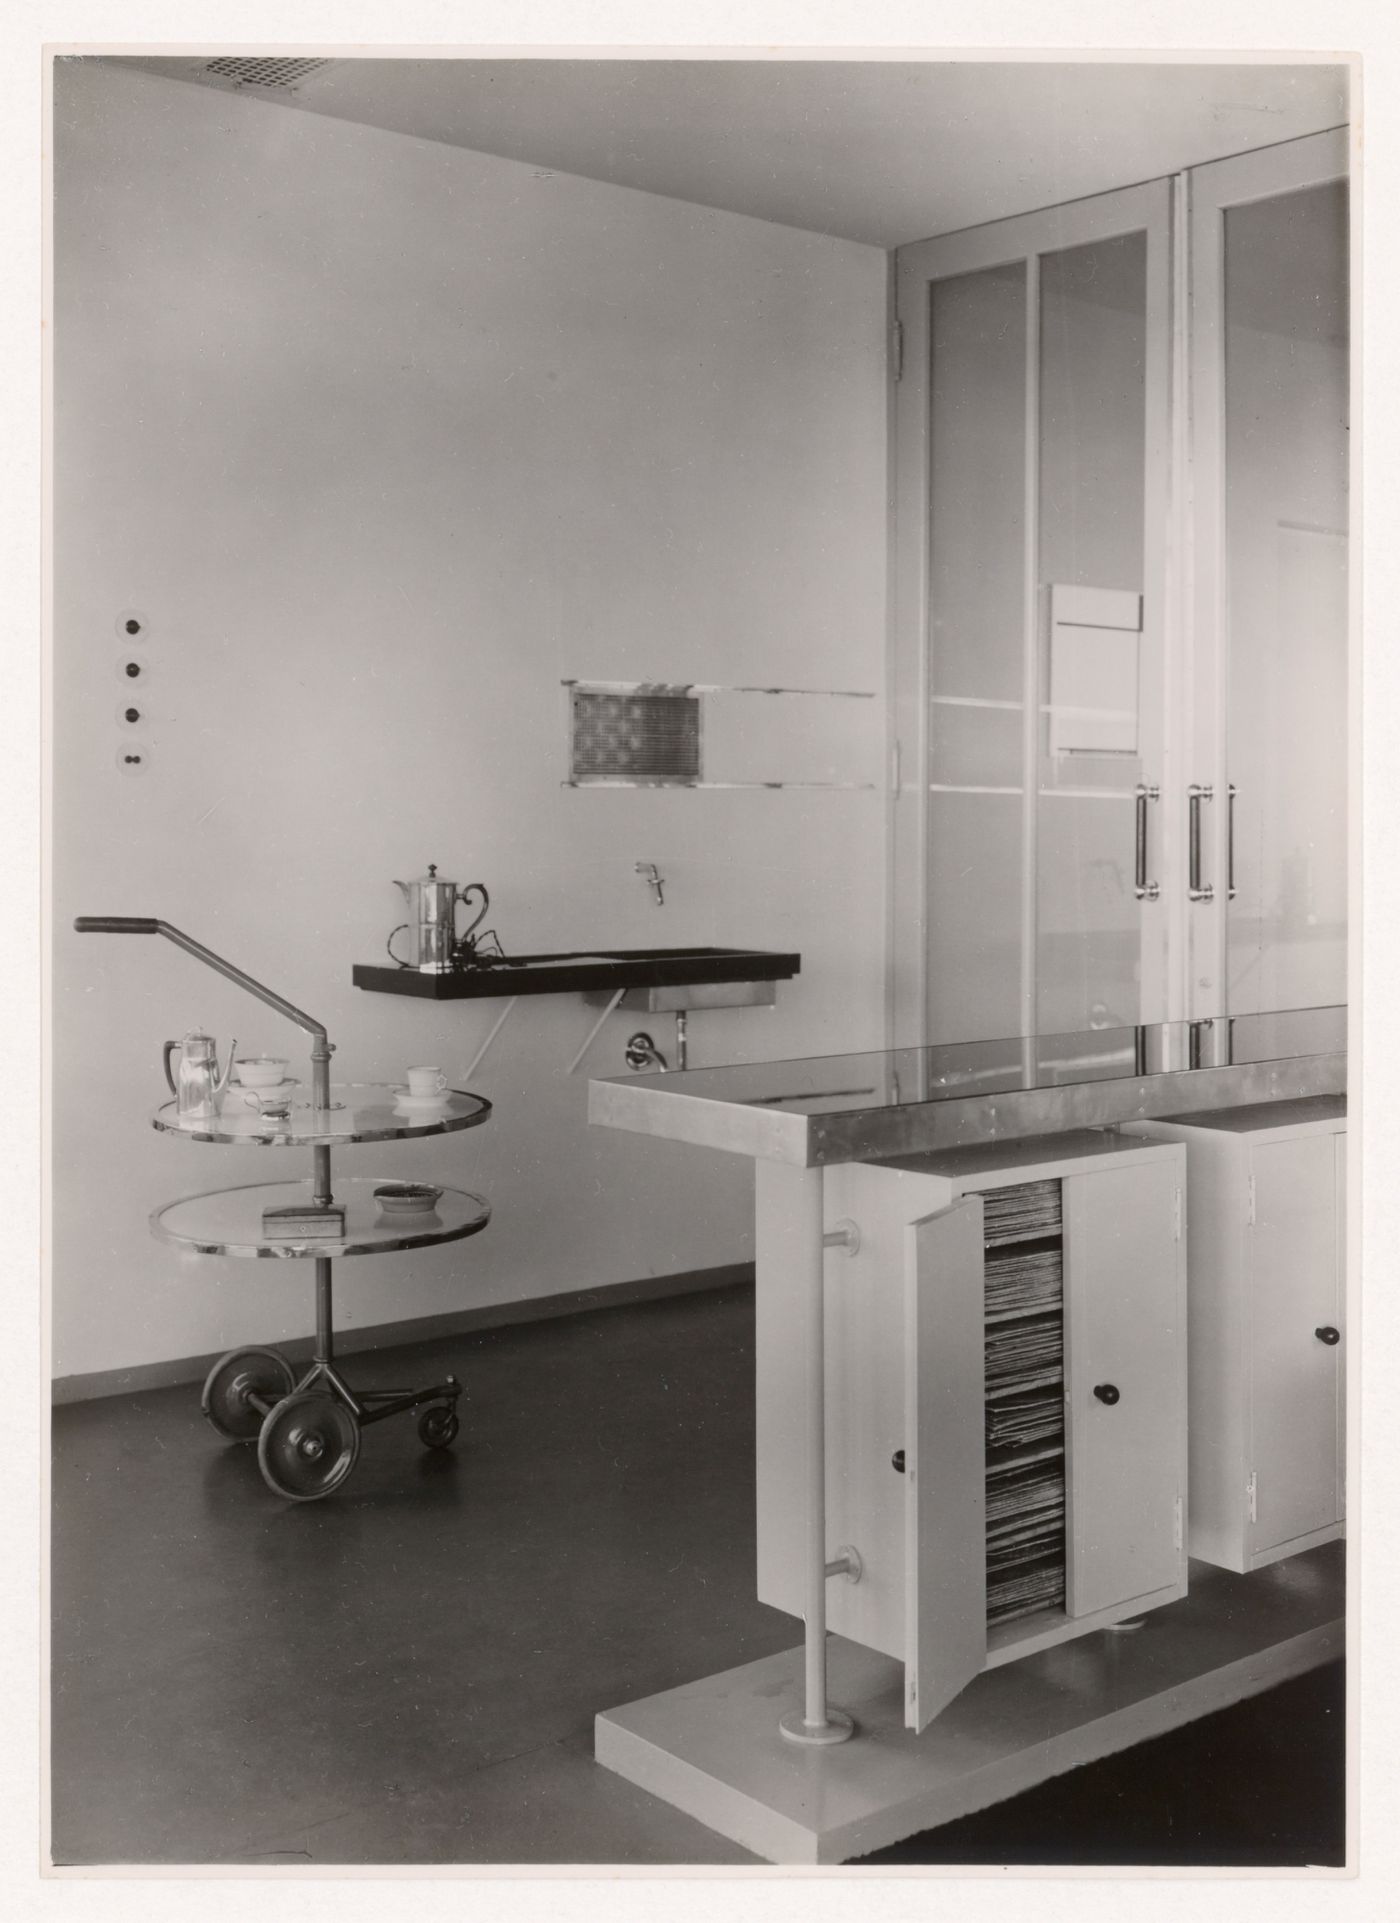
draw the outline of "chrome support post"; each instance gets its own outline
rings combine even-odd
[[[327,1207],[333,1199],[331,1185],[330,1146],[313,1146],[314,1173],[313,1178],[313,1205],[320,1208]]]
[[[316,1257],[315,1261],[316,1283],[316,1338],[315,1361],[328,1371],[333,1358],[332,1303],[332,1260],[327,1257]]]
[[[805,1413],[806,1461],[805,1688],[804,1710],[786,1713],[779,1722],[782,1735],[794,1743],[825,1747],[848,1740],[855,1731],[851,1717],[828,1706],[826,1691],[826,1588],[828,1569],[826,1550],[823,1170],[817,1166],[800,1170],[801,1218],[794,1258],[802,1265],[806,1382]]]
[[[323,1111],[330,1108],[329,1063],[335,1047],[329,1042],[325,1030],[315,1033],[311,1054],[312,1074],[312,1104],[314,1109]]]

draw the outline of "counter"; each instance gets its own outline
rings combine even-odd
[[[909,1721],[917,1666],[893,1664],[847,1712],[828,1704],[828,1583],[862,1581],[859,1544],[829,1542],[828,1472],[836,1474],[838,1514],[853,1470],[834,1437],[868,1423],[870,1394],[838,1402],[835,1430],[828,1436],[827,1296],[844,1332],[851,1315],[834,1251],[860,1256],[861,1225],[831,1216],[841,1198],[826,1193],[825,1171],[847,1164],[936,1168],[951,1193],[1060,1173],[1068,1157],[1119,1165],[1134,1197],[1148,1178],[1132,1161],[1143,1145],[1117,1133],[1122,1125],[1346,1092],[1346,1011],[1343,1007],[813,1058],[591,1081],[591,1122],[751,1157],[760,1164],[758,1193],[759,1400],[760,1443],[775,1436],[793,1467],[782,1488],[781,1605],[804,1617],[802,1650],[599,1715],[598,1760],[774,1859],[839,1860],[844,1829],[831,1813],[840,1798],[854,1796],[865,1845],[911,1833],[975,1781],[989,1733],[974,1716],[933,1771],[918,1735],[936,1708]],[[1259,1626],[1247,1684],[1213,1652],[1186,1586],[1159,1583],[1152,1618],[1171,1623],[1198,1715],[1336,1653],[1341,1641],[1340,1570],[1279,1579],[1289,1604]],[[1139,1250],[1149,1213],[1143,1200],[1119,1199],[1098,1214],[1097,1240],[1076,1228],[1080,1255],[1102,1254],[1093,1300],[1110,1306],[1162,1256],[1162,1346],[1180,1347],[1181,1188],[1165,1167],[1154,1170],[1155,1249]],[[961,1210],[952,1206],[915,1224],[928,1243],[930,1303],[982,1299],[956,1272]],[[924,1534],[920,1578],[929,1586],[954,1584],[968,1557],[963,1540]],[[1086,1728],[1111,1748],[1133,1740],[1092,1690],[1086,1696]],[[956,1443],[948,1407],[932,1408],[934,1481]],[[1067,1629],[1089,1650],[1109,1631],[1082,1609]],[[1028,1783],[1053,1770],[1032,1742],[1016,1762]],[[1318,1591],[1327,1592],[1318,1622],[1295,1611],[1292,1598]],[[840,1682],[852,1645],[835,1636],[830,1651]],[[963,1673],[976,1669],[989,1645],[982,1631]],[[980,1274],[981,1236],[963,1264]],[[1147,1734],[1155,1696],[1139,1718]]]

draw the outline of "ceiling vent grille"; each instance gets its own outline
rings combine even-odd
[[[327,58],[265,57],[217,57],[206,64],[205,72],[242,85],[248,85],[288,92],[298,92],[300,82],[312,73],[331,63]]]

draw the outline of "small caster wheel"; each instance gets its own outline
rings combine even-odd
[[[418,1434],[421,1442],[426,1448],[439,1449],[450,1446],[459,1433],[460,1424],[455,1408],[450,1405],[436,1405],[425,1409],[418,1419]]]
[[[281,1353],[267,1347],[230,1351],[216,1362],[205,1382],[201,1400],[202,1413],[219,1434],[231,1441],[256,1441],[263,1423],[267,1405],[276,1404],[296,1386],[293,1370]],[[261,1398],[264,1408],[250,1399],[254,1396]]]
[[[258,1462],[265,1480],[272,1491],[290,1501],[309,1501],[328,1495],[347,1478],[359,1457],[360,1429],[352,1413],[332,1394],[314,1390],[287,1395],[267,1414],[258,1438]]]

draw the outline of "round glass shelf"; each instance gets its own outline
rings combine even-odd
[[[264,1208],[310,1203],[313,1187],[311,1180],[245,1186],[192,1196],[157,1209],[150,1217],[151,1232],[159,1239],[199,1254],[262,1258],[333,1258],[383,1253],[456,1241],[480,1232],[490,1219],[490,1205],[478,1195],[446,1187],[432,1211],[420,1214],[382,1214],[372,1193],[381,1176],[334,1182],[335,1202],[346,1209],[343,1237],[267,1235],[261,1221]]]
[[[438,1107],[406,1109],[396,1104],[397,1087],[391,1084],[331,1084],[331,1109],[313,1109],[308,1083],[294,1084],[290,1115],[284,1120],[272,1122],[247,1105],[248,1090],[230,1086],[221,1098],[217,1119],[192,1122],[178,1118],[174,1101],[161,1105],[152,1118],[153,1127],[198,1141],[241,1146],[319,1146],[391,1140],[460,1131],[486,1122],[492,1110],[489,1100],[459,1089],[446,1091],[446,1100]]]

